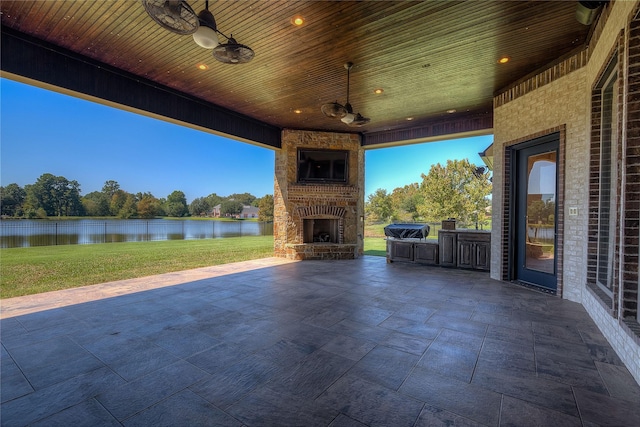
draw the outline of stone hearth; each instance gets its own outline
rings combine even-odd
[[[274,251],[276,256],[299,260],[316,259],[354,259],[363,253],[364,213],[364,155],[358,135],[337,133],[285,130],[282,139],[282,149],[276,153],[274,204]],[[348,183],[297,183],[298,148],[330,150],[345,150],[349,152],[348,169]]]

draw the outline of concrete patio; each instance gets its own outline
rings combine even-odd
[[[493,280],[485,273],[399,263],[387,264],[383,257],[365,257],[350,261],[293,261],[271,258],[110,283],[2,301],[1,339],[2,343],[1,422],[3,426],[195,426],[199,425],[262,426],[386,426],[483,425],[640,426],[640,389],[581,305],[512,284]]]

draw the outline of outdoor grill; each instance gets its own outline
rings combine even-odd
[[[385,227],[384,230],[385,236],[399,239],[410,238],[417,238],[422,239],[427,237],[429,233],[430,229],[429,225],[425,224],[413,223],[405,224],[399,223],[401,224],[391,224]]]

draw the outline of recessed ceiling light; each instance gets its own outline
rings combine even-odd
[[[292,111],[296,114],[301,114],[302,112],[302,110],[298,109],[296,109]]]
[[[207,70],[209,68],[208,65],[204,64],[205,63],[201,63],[197,65],[197,68],[201,70]]]
[[[305,23],[305,19],[301,16],[300,15],[296,15],[291,18],[291,23],[296,26],[301,26]]]
[[[509,62],[510,61],[510,57],[506,56],[502,57],[498,60],[498,63],[503,64],[505,64]]]
[[[446,111],[447,113],[452,114],[456,112],[458,110],[454,109],[450,109]]]
[[[381,88],[378,88],[374,90],[374,93],[377,94],[381,94],[385,91]]]
[[[407,121],[411,121],[414,120],[414,117],[407,117],[406,119]]]

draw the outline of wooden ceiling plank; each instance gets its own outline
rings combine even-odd
[[[569,52],[586,39],[588,28],[577,24],[574,17],[576,7],[568,2],[514,2],[296,1],[212,1],[209,7],[222,31],[254,49],[256,56],[251,63],[234,66],[218,63],[208,50],[198,48],[189,36],[179,36],[163,29],[149,18],[139,1],[1,1],[2,24],[61,45],[71,50],[203,100],[229,108],[278,126],[307,126],[314,129],[352,129],[325,118],[319,110],[322,103],[336,100],[346,103],[346,72],[342,66],[347,60],[357,63],[351,74],[350,100],[354,107],[373,118],[372,123],[356,131],[366,132],[387,127],[410,126],[404,120],[409,113],[418,120],[443,116],[443,110],[452,106],[461,110],[491,109],[493,92],[553,60],[558,53]],[[298,12],[308,20],[301,28],[292,26],[289,19]],[[512,56],[512,62],[502,67],[495,62],[502,53]],[[188,0],[197,13],[204,8],[205,0]],[[199,62],[206,62],[210,68],[203,72],[194,67]],[[373,95],[373,88],[382,86],[386,92],[380,96]],[[302,108],[303,115],[292,115],[293,108]]]

